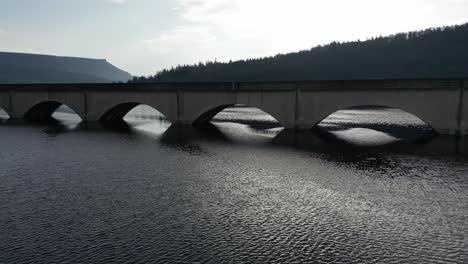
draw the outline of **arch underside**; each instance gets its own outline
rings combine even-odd
[[[4,109],[0,107],[0,119],[9,119],[10,117],[9,113]]]
[[[209,126],[210,122],[214,117],[215,116],[222,111],[227,108],[234,106],[236,104],[226,104],[214,108],[207,111],[197,118],[193,123],[194,126],[197,127],[202,127]]]
[[[263,105],[259,107],[252,105],[245,105],[261,110],[270,115],[286,128],[306,129],[310,129],[332,114],[340,110],[353,108],[358,106],[381,107],[385,107],[399,109],[405,112],[413,115],[429,126],[435,131],[441,134],[447,133],[447,130],[453,131],[457,128],[453,125],[454,121],[446,117],[453,116],[453,114],[440,114],[432,109],[441,107],[436,105],[429,108],[404,102],[393,100],[387,104],[382,104],[381,100],[375,100],[378,104],[368,104],[374,100],[368,98],[364,102],[340,102],[331,105],[315,103],[303,104],[299,109],[296,118],[294,118],[294,112],[274,105]],[[192,124],[196,126],[203,126],[209,123],[220,112],[229,107],[237,105],[233,103],[227,103],[207,109],[209,110],[194,109],[179,121],[178,116],[173,109],[167,107],[163,108],[172,117],[171,122],[174,123],[180,122],[184,124]],[[22,116],[27,120],[34,121],[54,121],[53,113],[63,104],[56,101],[46,101],[33,105],[23,116],[21,112],[17,113],[13,112],[13,118],[21,118]],[[105,122],[122,122],[123,118],[133,109],[142,103],[128,102],[116,105],[102,114],[97,112],[95,120],[99,120]],[[268,111],[263,111],[265,107]],[[203,113],[197,117],[198,113]],[[283,113],[292,113],[285,115]],[[84,115],[84,111],[80,111]]]
[[[127,103],[122,103],[115,106],[108,110],[101,116],[99,120],[104,123],[110,124],[115,123],[121,123],[125,122],[124,117],[131,111],[138,106],[146,105],[147,106],[154,110],[155,112],[160,113],[166,120],[166,116],[160,112],[160,111],[153,107],[152,106],[140,103],[133,102],[129,102]]]
[[[305,127],[301,127],[301,129],[311,129],[317,126],[321,122],[328,117],[337,112],[341,110],[345,110],[354,109],[358,110],[360,108],[365,109],[370,108],[370,109],[374,108],[375,109],[379,108],[384,109],[386,108],[391,109],[397,109],[414,117],[415,119],[420,121],[420,124],[411,125],[410,123],[406,128],[409,129],[421,129],[431,134],[439,133],[430,122],[416,114],[400,107],[396,107],[392,105],[370,104],[357,104],[353,105],[344,107],[337,107],[335,110],[312,114],[311,112],[312,119],[316,119],[311,122],[309,126]],[[235,104],[225,104],[213,108],[205,112],[196,119],[192,124],[197,127],[202,127],[209,126],[210,122],[216,115],[225,109],[237,105]],[[359,123],[353,126],[358,127],[373,128],[377,129],[380,128],[388,130],[399,130],[397,122],[396,121],[394,125],[390,122],[386,124],[365,124],[366,120],[363,118],[363,126],[360,126]],[[268,114],[277,120],[279,120],[270,114],[266,113]],[[263,111],[261,108],[256,108],[258,109]],[[400,128],[404,127],[402,124]]]
[[[371,123],[372,124],[366,123],[365,119],[360,122],[347,124],[346,126],[353,127],[366,128],[388,130],[396,129],[399,125],[401,127],[405,127],[408,129],[415,129],[415,128],[427,131],[430,134],[436,134],[437,131],[432,124],[418,115],[406,110],[399,107],[395,107],[391,105],[376,105],[362,104],[358,104],[347,107],[344,107],[322,115],[315,123],[312,127],[316,127],[323,121],[334,114],[340,111],[345,110],[367,110],[371,109],[374,110],[381,109],[379,110],[391,109],[395,109],[407,114],[411,116],[416,120],[420,121],[419,124],[414,124],[408,123],[407,125],[399,124],[396,121],[393,125],[391,122]]]
[[[129,112],[140,104],[141,103],[122,103],[112,108],[106,112],[104,114],[100,119],[101,122],[107,123],[124,122],[123,118],[127,115],[128,111]]]
[[[267,129],[279,127],[282,127],[282,125],[275,117],[261,109],[256,107],[247,105],[239,104],[225,104],[211,109],[205,112],[196,119],[192,124],[196,127],[211,127],[211,121],[213,121],[216,115],[217,115],[226,109],[235,106],[241,106],[254,108],[263,113],[273,118],[275,120],[254,120],[256,119],[249,120],[245,120],[241,118],[238,119],[234,118],[233,119],[229,118],[229,122],[239,123],[247,125],[254,126],[258,128]]]
[[[29,121],[41,121],[39,122],[48,121],[53,121],[57,120],[52,116],[56,110],[61,106],[64,104],[58,102],[52,101],[48,101],[46,102],[42,102],[35,105],[30,109],[28,110],[24,116],[24,120],[25,119]]]

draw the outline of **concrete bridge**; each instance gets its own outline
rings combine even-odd
[[[237,104],[252,106],[267,112],[286,128],[299,129],[310,129],[329,115],[339,110],[357,106],[375,105],[399,108],[416,116],[431,126],[440,134],[468,134],[468,80],[451,79],[449,80],[368,80],[289,82],[248,82],[226,83],[158,83],[102,84],[52,84],[0,85],[0,107],[9,114],[10,118],[40,121],[47,121],[58,107],[64,104],[70,107],[85,121],[119,122],[132,109],[140,104],[146,104],[158,110],[172,123],[186,125],[200,125],[208,122],[212,117],[225,108]]]

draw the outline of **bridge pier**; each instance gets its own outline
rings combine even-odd
[[[458,135],[468,135],[468,82],[467,80],[463,80],[459,82],[462,84],[460,85],[459,106],[458,131]]]

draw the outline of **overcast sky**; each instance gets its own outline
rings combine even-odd
[[[148,75],[166,67],[216,59],[222,61],[271,55],[304,49],[334,41],[365,39],[374,36],[468,22],[468,0],[0,0],[0,51],[31,52],[57,55],[102,58],[135,75]]]

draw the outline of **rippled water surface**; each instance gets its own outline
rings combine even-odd
[[[415,143],[406,140],[408,126],[421,126],[423,131],[430,130],[404,113],[398,111],[395,123],[382,118],[383,109],[375,109],[368,112],[343,111],[321,122],[322,132],[291,132],[284,130],[267,116],[247,108],[231,108],[217,116],[212,127],[203,129],[179,128],[155,119],[132,119],[128,128],[105,128],[95,124],[79,124],[72,122],[50,125],[38,125],[10,122],[0,125],[0,263],[468,263],[468,144],[463,140],[441,136]],[[356,125],[354,120],[370,116],[378,117]]]

